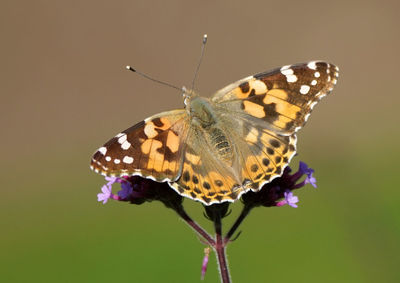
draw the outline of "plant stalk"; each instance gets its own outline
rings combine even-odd
[[[175,210],[182,219],[199,235],[207,242],[207,244],[213,247],[215,246],[215,240],[200,226],[189,216],[183,208],[182,206],[175,209]]]
[[[223,239],[222,234],[222,230],[221,215],[217,213],[217,214],[215,218],[214,223],[216,235],[216,239],[215,246],[213,246],[217,256],[217,260],[220,274],[221,280],[222,283],[229,283],[231,282],[228,265],[226,257],[226,243]]]

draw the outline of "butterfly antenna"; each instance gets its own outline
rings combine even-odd
[[[206,43],[207,43],[207,34],[204,34],[203,37],[201,52],[200,58],[195,73],[192,83],[191,90],[194,90],[194,87],[195,83],[200,67],[203,57]]]
[[[126,66],[126,69],[130,71],[134,72],[142,76],[143,77],[148,79],[152,81],[160,84],[165,85],[172,88],[182,91],[183,89],[168,83],[155,79],[145,74],[130,66]]]

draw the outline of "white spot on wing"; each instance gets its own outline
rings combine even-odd
[[[314,61],[310,62],[307,64],[307,67],[311,69],[316,70],[317,66],[316,67],[316,62]]]
[[[123,144],[127,139],[127,135],[126,134],[122,134],[118,139],[118,143]]]
[[[282,74],[286,76],[286,78],[287,82],[292,83],[297,81],[297,77],[294,73],[293,69],[291,69],[289,65],[282,67],[280,70]]]
[[[314,73],[314,75],[316,78],[320,77],[320,73],[318,71]]]
[[[313,108],[317,103],[317,101],[312,102],[310,105],[309,105],[312,110]],[[309,115],[309,114],[308,113],[308,115]]]
[[[284,65],[286,66],[282,66],[280,70],[283,74],[283,71],[289,69],[290,67],[290,65]]]
[[[107,151],[107,148],[105,147],[101,147],[97,150],[103,155],[105,155]]]
[[[309,92],[310,88],[310,86],[306,85],[302,85],[300,89],[300,93],[305,95],[306,94]]]
[[[127,164],[132,164],[134,160],[133,158],[129,156],[125,156],[123,159],[123,162]]]
[[[292,83],[292,82],[296,82],[297,80],[297,76],[293,74],[294,75],[288,75],[286,76],[287,80],[287,82]]]
[[[292,75],[294,73],[293,70],[294,69],[286,68],[284,70],[284,67],[281,68],[281,73],[286,76],[288,75]]]
[[[317,84],[317,80],[313,80],[311,83],[311,85],[315,86]]]
[[[106,155],[105,160],[109,162],[110,160],[111,162],[111,157],[109,156],[107,156]]]
[[[120,162],[120,160],[118,159],[114,159],[114,163],[117,164],[121,163]]]
[[[125,141],[121,144],[121,148],[124,150],[126,150],[130,148],[131,145],[132,144],[127,141]]]

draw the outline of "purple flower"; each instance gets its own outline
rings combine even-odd
[[[105,184],[107,185],[103,185],[102,189],[102,193],[97,194],[97,197],[99,202],[103,202],[103,204],[106,204],[109,198],[111,198],[112,194],[112,190],[111,185]]]
[[[284,193],[284,197],[285,199],[276,203],[277,204],[275,205],[279,207],[287,204],[292,207],[296,208],[299,207],[295,204],[299,201],[297,196],[294,196],[292,192],[288,190],[287,189]]]
[[[133,193],[133,189],[131,183],[129,181],[123,180],[125,181],[121,182],[121,189],[118,193],[118,196],[122,199],[128,199],[131,195]]]
[[[107,181],[108,181],[107,185],[111,187],[115,182],[119,182],[119,178],[117,177],[110,177],[106,176],[105,179]]]
[[[294,196],[292,192],[290,191],[286,191],[284,194],[285,199],[288,205],[292,206],[292,207],[296,208],[299,207],[295,204],[299,201],[297,196]]]
[[[305,184],[309,184],[308,183],[312,185],[315,188],[317,188],[316,181],[315,177],[312,176],[312,172],[309,176],[308,174],[305,180]]]
[[[291,191],[302,188],[307,184],[310,184],[316,187],[316,180],[313,176],[314,170],[305,163],[300,160],[298,172],[291,174],[291,167],[287,166],[281,176],[264,185],[259,192],[255,192],[249,191],[242,196],[242,201],[250,207],[262,206],[266,207],[281,206],[287,204],[293,207],[297,207],[298,197],[294,196]],[[298,181],[304,176],[306,178],[302,181]]]
[[[306,179],[304,180],[304,184],[311,184],[313,187],[317,188],[316,181],[315,177],[314,177],[311,175],[315,172],[314,171],[311,167],[310,169],[307,164],[301,161],[300,160],[299,167],[299,172],[306,175]]]
[[[102,201],[104,204],[110,199],[127,202],[134,204],[141,204],[147,201],[149,202],[154,200],[158,200],[164,203],[167,207],[176,208],[182,204],[183,198],[172,189],[170,187],[166,182],[161,183],[138,176],[125,176],[123,177],[105,177],[107,183],[102,188],[102,193],[98,194],[98,201]],[[121,186],[121,190],[116,194],[112,194],[112,186],[116,183]]]
[[[301,161],[299,163],[299,169],[298,169],[301,174],[308,174],[311,170],[311,173],[315,171],[313,169],[308,167],[308,166],[305,162]]]

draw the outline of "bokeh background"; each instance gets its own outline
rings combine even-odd
[[[199,282],[203,246],[191,230],[170,211],[155,202],[137,206],[114,202],[101,205],[95,198],[105,180],[89,170],[89,160],[94,151],[116,133],[157,112],[182,107],[182,94],[124,70],[125,65],[130,64],[147,73],[179,86],[190,84],[198,60],[202,35],[208,32],[209,40],[197,84],[201,95],[209,96],[216,90],[242,77],[283,65],[318,59],[326,60],[339,66],[341,71],[338,84],[333,93],[316,107],[307,125],[299,134],[299,155],[292,165],[296,168],[298,160],[304,160],[317,171],[318,190],[308,187],[298,192],[300,199],[299,208],[286,207],[255,210],[243,225],[241,237],[229,247],[229,261],[234,282],[399,282],[400,194],[398,182],[399,136],[400,22],[398,1],[103,1],[1,1],[0,6],[0,114],[1,120],[0,275],[3,282]],[[186,204],[191,215],[207,227],[200,204],[187,200]],[[218,282],[215,260],[212,255],[205,282]],[[236,202],[228,222],[233,220],[241,205]]]

